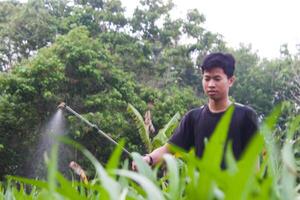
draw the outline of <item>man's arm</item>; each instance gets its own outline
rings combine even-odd
[[[153,151],[149,154],[145,155],[143,158],[144,161],[150,165],[154,165],[161,161],[164,154],[170,153],[169,146],[168,148],[169,144],[167,142],[165,145],[158,148]],[[132,162],[132,170],[137,170],[137,166],[136,166],[135,162]]]
[[[177,128],[172,136],[167,143],[163,146],[156,149],[152,152],[148,154],[143,157],[144,161],[150,165],[154,165],[161,161],[164,154],[170,153],[169,144],[169,143],[187,150],[194,144],[193,131],[192,132],[193,129],[191,116],[190,112],[186,114],[185,115],[181,121],[179,127],[177,127]],[[133,161],[132,164],[132,169],[136,171],[136,165]]]

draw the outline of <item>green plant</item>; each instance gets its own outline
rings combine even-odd
[[[128,105],[127,110],[130,114],[134,120],[135,123],[138,129],[139,134],[144,145],[145,145],[146,149],[149,153],[154,149],[159,147],[166,143],[169,138],[177,126],[180,119],[180,114],[177,112],[163,128],[159,130],[158,134],[152,139],[150,138],[150,134],[148,129],[147,129],[142,116],[139,112],[133,105],[129,104]]]

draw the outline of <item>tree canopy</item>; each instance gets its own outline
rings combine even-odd
[[[254,107],[260,116],[264,117],[276,103],[286,100],[293,101],[293,113],[299,113],[300,101],[299,58],[284,51],[282,57],[271,60],[263,59],[253,52],[250,46],[242,45],[237,49],[232,49],[219,33],[214,33],[204,28],[205,16],[195,9],[188,11],[184,19],[174,19],[169,15],[174,5],[172,1],[152,0],[141,0],[131,17],[126,17],[124,8],[119,0],[105,0],[101,1],[89,0],[31,0],[26,3],[11,1],[0,2],[0,92],[0,175],[11,174],[27,175],[24,169],[29,164],[28,156],[33,154],[34,148],[38,144],[42,127],[54,112],[59,102],[63,101],[101,128],[116,140],[126,138],[126,148],[131,151],[146,152],[146,148],[139,139],[138,131],[127,111],[127,104],[131,104],[143,113],[147,111],[147,103],[151,102],[155,105],[152,110],[153,123],[157,130],[161,129],[177,112],[183,115],[187,110],[204,104],[206,99],[202,92],[200,64],[205,55],[211,52],[220,51],[233,53],[237,61],[236,70],[237,81],[231,91],[232,98],[236,101]],[[100,138],[90,129],[76,120],[73,116],[66,115],[69,123],[69,135],[84,145],[105,163],[113,147],[106,141]],[[189,43],[185,42],[184,38],[189,38]]]

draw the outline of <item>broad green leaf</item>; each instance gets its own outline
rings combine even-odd
[[[148,153],[150,153],[152,150],[152,145],[150,140],[149,133],[145,126],[143,118],[139,112],[133,105],[129,104],[128,105],[127,110],[134,120],[135,123],[138,129],[139,133],[140,136],[146,148]]]
[[[177,112],[164,127],[163,130],[164,133],[165,131],[165,135],[169,138],[172,134],[174,130],[177,126],[180,120],[180,114]]]
[[[179,122],[180,118],[180,114],[177,112],[164,127],[163,129],[159,130],[158,134],[153,138],[153,140],[152,144],[154,149],[159,147],[163,145],[167,142],[169,137],[170,137],[174,130],[177,126]]]

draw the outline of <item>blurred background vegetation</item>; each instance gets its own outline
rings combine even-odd
[[[127,110],[128,103],[132,104],[142,115],[147,111],[149,102],[154,103],[151,111],[153,124],[156,130],[152,137],[178,112],[181,116],[189,109],[202,105],[206,100],[202,90],[199,66],[204,56],[211,52],[219,51],[230,52],[235,56],[237,81],[231,92],[231,98],[240,103],[252,106],[263,120],[276,104],[284,100],[291,101],[289,110],[280,120],[278,137],[285,137],[286,121],[299,113],[300,99],[300,62],[299,55],[291,55],[288,51],[287,45],[282,45],[279,58],[270,60],[262,58],[253,51],[250,45],[242,45],[237,49],[232,49],[220,35],[204,28],[205,17],[195,9],[187,12],[185,18],[173,19],[169,16],[173,6],[172,1],[150,0],[142,0],[131,17],[126,17],[124,7],[119,0],[33,0],[23,3],[16,1],[0,1],[0,174],[1,179],[7,174],[27,176],[27,171],[39,141],[42,127],[56,110],[56,106],[63,101],[94,123],[116,140],[125,138],[127,150],[146,153],[146,147],[141,140],[136,126]],[[101,162],[106,163],[114,146],[71,116],[66,116],[68,120],[69,136],[79,142],[95,155]],[[85,158],[73,150],[73,159],[77,161],[88,171],[90,167],[86,162]],[[189,43],[185,42],[188,37]]]

